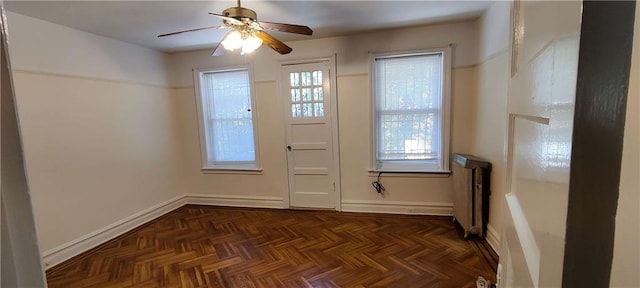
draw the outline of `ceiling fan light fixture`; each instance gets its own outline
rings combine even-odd
[[[243,39],[242,44],[242,49],[241,53],[242,55],[251,53],[261,46],[263,42],[262,39],[259,38],[254,35],[250,35],[245,39]]]
[[[233,51],[242,47],[243,47],[243,40],[242,33],[236,30],[229,32],[228,34],[222,41],[221,43],[224,48],[229,51]]]
[[[263,42],[260,38],[255,35],[255,30],[250,31],[237,29],[232,31],[222,40],[221,44],[226,50],[230,51],[234,51],[237,49],[241,49],[241,55],[249,54],[254,51],[261,46]]]

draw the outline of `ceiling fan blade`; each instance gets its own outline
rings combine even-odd
[[[214,56],[220,56],[224,55],[225,52],[224,49],[221,44],[218,44],[214,50],[211,55]]]
[[[208,14],[221,18],[229,22],[234,25],[242,25],[245,24],[241,21],[237,19],[230,17],[229,17],[219,14],[209,12]]]
[[[260,26],[264,29],[273,30],[283,32],[300,34],[307,35],[312,35],[313,33],[312,29],[307,26],[291,24],[280,23],[268,22],[259,22]]]
[[[265,44],[277,52],[284,55],[290,53],[292,50],[292,48],[288,46],[279,40],[273,37],[267,33],[263,31],[258,31],[257,33],[256,31],[256,36],[260,38],[263,42]]]
[[[191,29],[182,31],[175,32],[164,34],[159,35],[156,37],[162,37],[174,35],[188,32],[192,32],[197,31],[210,29],[219,28],[224,28],[224,26],[216,25],[217,26],[212,26],[200,28]]]
[[[222,41],[220,41],[217,45],[212,53],[212,56],[220,56],[224,55],[225,51],[223,50],[225,50],[222,44]],[[223,37],[222,39],[224,39]],[[226,35],[225,36],[226,38]]]

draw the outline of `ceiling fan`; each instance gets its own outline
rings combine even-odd
[[[211,29],[218,29],[231,28],[232,30],[226,34],[222,41],[217,45],[211,56],[218,56],[223,55],[225,50],[233,51],[237,49],[241,49],[241,54],[251,53],[258,48],[264,43],[265,44],[280,54],[289,54],[293,49],[264,31],[269,30],[306,35],[312,35],[313,31],[308,26],[289,24],[257,21],[257,15],[255,11],[242,7],[241,6],[240,0],[237,0],[237,6],[228,8],[223,10],[222,14],[208,13],[209,14],[221,18],[224,24],[181,31],[158,35],[158,37],[164,37],[189,32]]]

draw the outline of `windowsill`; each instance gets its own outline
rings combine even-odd
[[[375,170],[371,169],[367,171],[369,177],[378,177],[379,173],[382,172],[382,177],[395,177],[416,178],[445,178],[450,177],[452,171],[393,171]]]
[[[201,168],[201,172],[204,174],[216,174],[249,175],[260,175],[264,174],[262,168]]]

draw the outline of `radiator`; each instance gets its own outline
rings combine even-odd
[[[490,180],[491,164],[486,160],[470,155],[457,153],[452,156],[454,164],[452,170],[454,185],[454,198],[453,207],[454,221],[458,223],[464,231],[464,237],[467,238],[471,233],[479,236],[485,239],[489,212]]]

